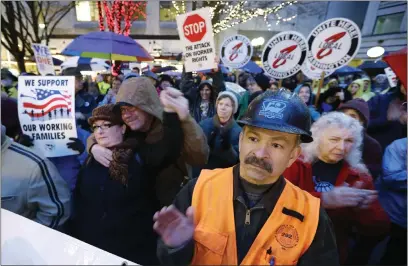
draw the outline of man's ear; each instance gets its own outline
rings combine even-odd
[[[239,138],[239,153],[241,150],[241,145],[243,137],[244,132],[243,134],[244,131],[241,131]]]
[[[290,156],[290,158],[288,162],[287,167],[288,168],[295,162],[300,155],[302,150],[300,145],[298,145],[291,151]]]

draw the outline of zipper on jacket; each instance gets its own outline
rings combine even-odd
[[[245,221],[245,225],[250,225],[250,217],[251,211],[252,210],[248,209],[246,211]]]

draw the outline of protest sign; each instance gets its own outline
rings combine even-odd
[[[53,59],[50,52],[48,47],[45,45],[32,43],[32,48],[34,52],[36,62],[39,73],[44,76],[48,74],[56,75],[55,74],[53,62]]]
[[[303,64],[301,69],[304,75],[310,79],[313,80],[319,80],[323,71],[311,65],[309,61],[305,60],[304,64]],[[331,75],[334,71],[330,70],[326,71],[324,77],[327,77]]]
[[[267,74],[276,79],[282,79],[296,74],[300,69],[306,58],[308,47],[305,39],[302,34],[294,31],[286,31],[278,34],[271,38],[265,46],[261,59],[263,68]]]
[[[2,224],[1,229],[1,264],[4,265],[125,265],[137,265],[137,264],[112,254],[69,236],[47,227],[4,209],[1,209],[1,220]]]
[[[69,138],[77,138],[77,134],[75,120],[75,109],[74,92],[75,82],[74,77],[66,76],[51,77],[39,76],[20,76],[18,83],[18,110],[20,123],[23,133],[33,138],[35,147],[39,149],[47,157],[57,157],[78,154],[78,152],[69,149],[66,144],[70,142]]]
[[[312,66],[324,71],[335,70],[349,63],[357,53],[360,47],[361,41],[361,33],[359,28],[353,21],[343,18],[334,18],[325,21],[318,25],[309,35],[308,40],[309,51],[306,59],[311,63]]]
[[[200,71],[201,70],[217,68],[217,64],[215,61],[215,49],[211,19],[211,9],[208,7],[193,11],[185,14],[179,15],[176,17],[180,39],[183,43],[184,63],[186,72]]]
[[[232,68],[240,68],[246,65],[251,59],[253,52],[253,48],[250,40],[246,36],[240,35],[234,35],[225,39],[221,45],[220,54],[221,59],[224,64],[225,65]]]
[[[393,70],[389,67],[388,67],[384,69],[386,75],[390,86],[392,89],[392,87],[396,87],[397,85],[397,77]]]

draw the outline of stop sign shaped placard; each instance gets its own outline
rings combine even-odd
[[[205,21],[201,16],[197,14],[194,14],[187,17],[183,24],[183,30],[185,38],[189,40],[191,42],[196,42],[201,41],[203,37],[204,37],[207,31],[207,29]]]

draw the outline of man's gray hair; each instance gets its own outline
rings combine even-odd
[[[319,151],[318,146],[320,145],[322,137],[325,131],[330,127],[345,128],[349,130],[353,136],[354,142],[351,149],[344,159],[349,164],[351,168],[359,172],[364,173],[368,173],[367,167],[365,165],[362,161],[362,153],[361,149],[363,140],[363,128],[357,120],[348,116],[343,113],[339,112],[331,112],[321,117],[312,125],[311,130],[314,141],[310,143],[301,144],[302,148],[303,161],[307,163],[312,163],[317,160]]]

